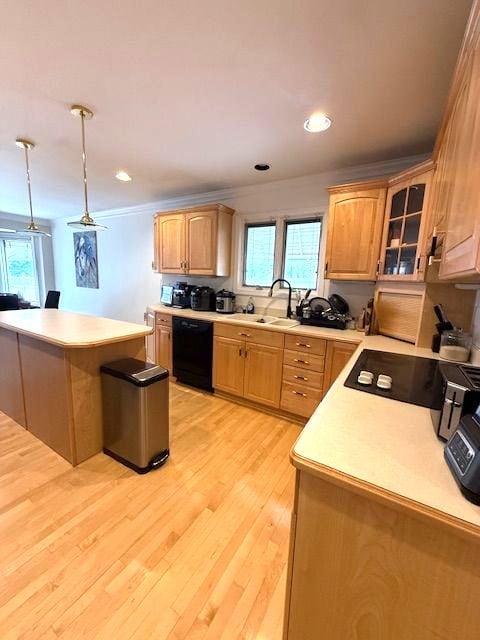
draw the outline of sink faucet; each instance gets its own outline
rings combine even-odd
[[[288,299],[287,312],[287,318],[291,318],[292,316],[291,301],[292,292],[292,288],[289,282],[286,280],[282,278],[278,278],[273,282],[268,293],[268,297],[272,297],[274,285],[280,282],[281,282],[285,283],[288,287],[289,291]]]

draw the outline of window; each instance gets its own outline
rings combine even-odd
[[[263,224],[247,224],[245,227],[245,246],[244,267],[243,282],[244,286],[270,286],[274,278],[275,247],[276,231],[276,227],[275,223],[265,223]]]
[[[321,229],[321,219],[308,219],[310,220],[289,221],[285,222],[285,241],[283,261],[283,277],[291,283],[292,288],[311,289],[315,290],[317,286],[317,276],[319,256]]]
[[[16,293],[20,293],[24,299],[34,303],[39,303],[39,296],[38,283],[33,242],[31,238],[13,239],[2,238],[0,241],[0,272],[2,288],[3,292]]]
[[[278,277],[288,280],[294,289],[311,289],[315,291],[319,288],[318,276],[322,227],[322,216],[317,213],[307,218],[287,218],[279,216],[271,222],[256,223],[245,222],[243,228],[243,267],[239,269],[236,287],[269,287]]]

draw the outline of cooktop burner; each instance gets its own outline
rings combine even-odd
[[[364,349],[361,353],[344,384],[348,387],[383,397],[430,408],[438,408],[442,405],[441,396],[441,376],[436,375],[438,366],[438,360],[420,357]],[[367,386],[359,383],[358,378],[361,371],[368,371],[374,374],[372,384]],[[392,378],[391,389],[382,389],[377,387],[378,376],[382,374]]]

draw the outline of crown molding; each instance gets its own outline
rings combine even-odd
[[[428,158],[428,153],[385,161],[347,167],[309,175],[264,183],[224,189],[169,198],[148,202],[140,205],[96,211],[91,214],[95,219],[102,220],[134,215],[153,215],[158,212],[186,208],[197,205],[202,205],[243,198],[252,195],[269,193],[284,190],[298,189],[318,182],[335,184],[344,181],[351,181],[371,178],[388,177],[412,165],[418,164]],[[57,223],[72,220],[76,217],[68,217],[56,218],[51,221]]]

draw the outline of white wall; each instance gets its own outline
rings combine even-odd
[[[153,215],[156,211],[210,202],[220,202],[236,210],[238,216],[303,215],[307,212],[327,213],[328,195],[325,188],[331,185],[366,178],[393,174],[424,159],[423,156],[344,169],[316,175],[253,186],[194,195],[152,203],[140,207],[99,213],[93,216],[107,226],[109,230],[97,233],[99,276],[99,290],[78,288],[75,283],[72,230],[66,225],[67,219],[58,219],[53,222],[53,247],[55,264],[56,286],[61,292],[63,309],[143,323],[143,315],[146,305],[159,301],[162,276],[151,271],[153,252]],[[335,291],[346,297],[356,316],[372,295],[373,285],[369,283],[331,283],[326,284],[324,294]],[[233,287],[233,278],[187,278],[193,284],[207,284],[216,289]],[[270,309],[279,314],[285,310],[285,301],[281,296],[272,302]],[[257,308],[263,307],[267,301],[264,293],[254,295]],[[174,282],[183,278],[176,276],[163,276],[165,282]],[[239,296],[237,302],[246,304],[246,297]],[[324,244],[326,234],[321,238]]]

